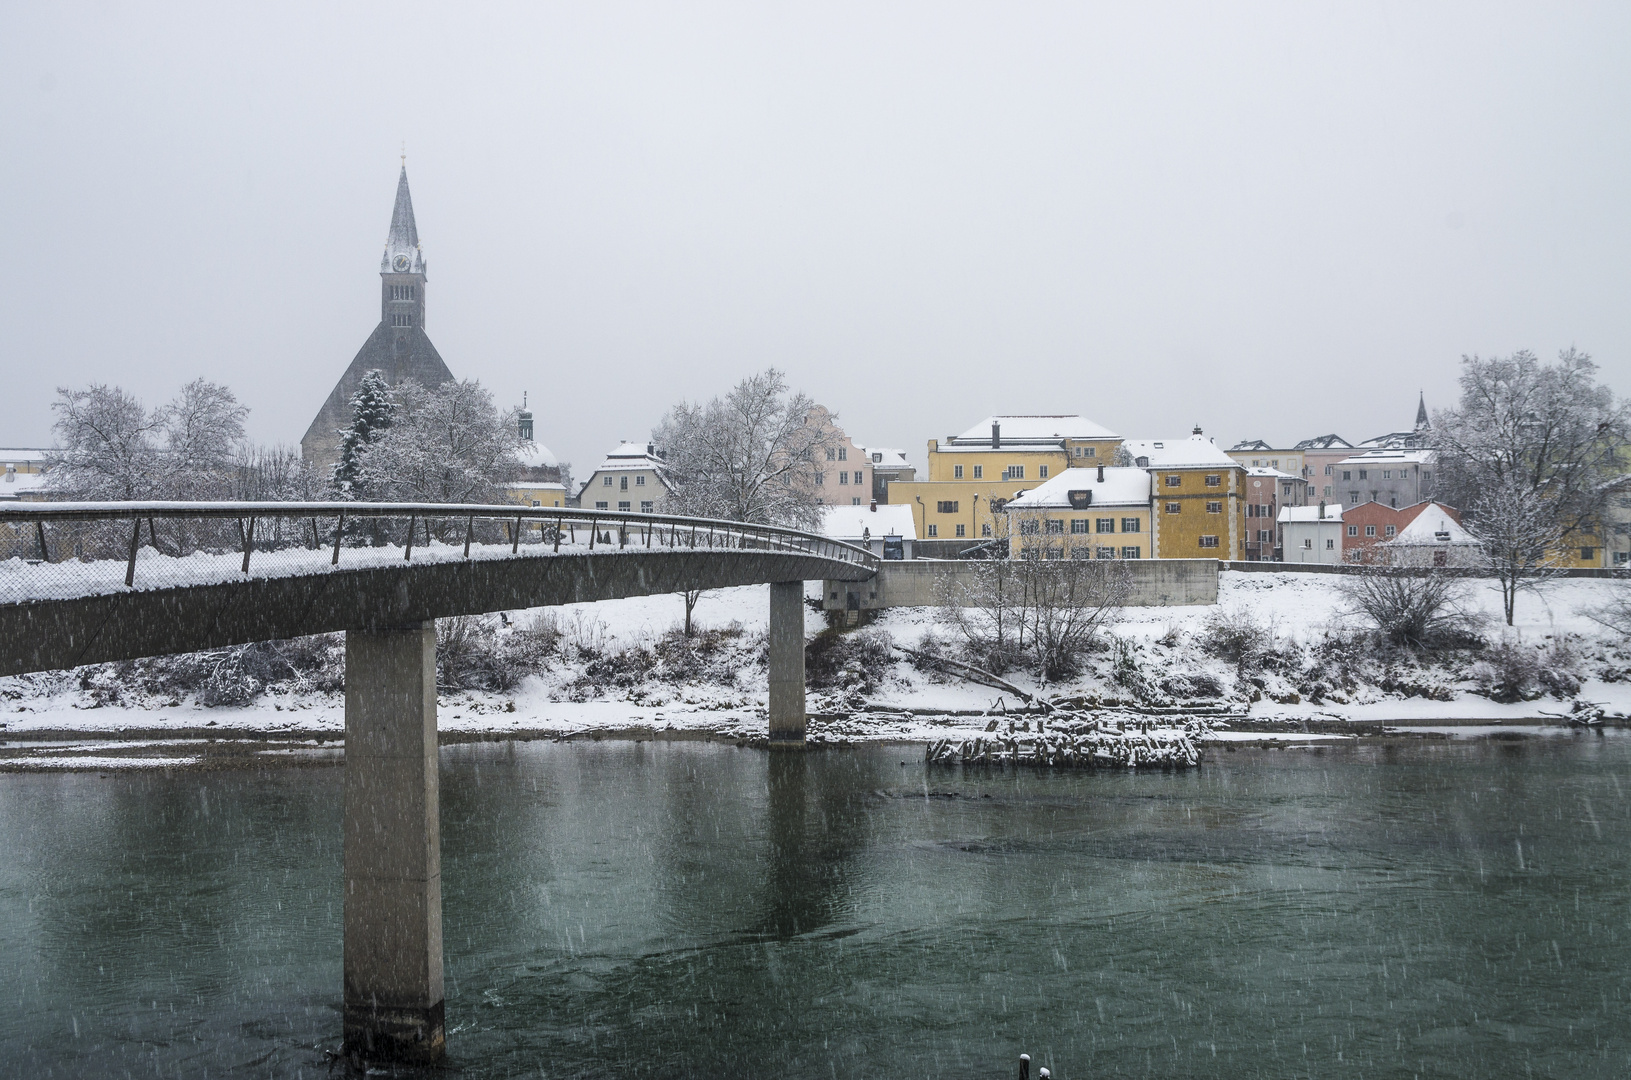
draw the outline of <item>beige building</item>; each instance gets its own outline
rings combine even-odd
[[[854,442],[837,424],[834,415],[824,407],[817,404],[806,417],[806,423],[822,427],[834,437],[815,465],[813,480],[816,502],[821,505],[865,505],[871,501],[873,494],[873,464],[865,448]]]
[[[1140,559],[1152,557],[1150,474],[1142,468],[1100,466],[1092,468],[1070,468],[1005,503],[1010,556],[1028,559]]]
[[[665,465],[652,444],[623,443],[610,453],[598,468],[592,473],[579,491],[579,506],[584,509],[606,510],[641,513],[663,513],[670,489],[665,477]]]

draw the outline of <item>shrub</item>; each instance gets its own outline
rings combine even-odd
[[[548,629],[540,630],[517,629],[501,634],[491,616],[463,616],[439,620],[437,627],[437,685],[442,690],[457,689],[499,691],[511,689],[525,677],[534,672],[558,643],[559,637]]]
[[[1476,636],[1477,618],[1464,608],[1465,587],[1462,580],[1445,574],[1413,572],[1383,567],[1369,567],[1345,579],[1343,590],[1354,609],[1371,624],[1382,639],[1396,646],[1421,649],[1465,646],[1468,638]]]
[[[865,694],[875,691],[884,680],[893,662],[892,639],[887,632],[874,628],[847,634],[826,630],[816,635],[806,648],[806,676],[809,687],[820,689],[839,689],[849,692]]]

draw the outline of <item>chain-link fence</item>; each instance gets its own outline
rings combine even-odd
[[[342,503],[165,503],[40,503],[0,507],[0,604],[112,593],[430,562],[548,557],[564,554],[613,554],[635,550],[777,550],[808,554],[871,570],[877,559],[862,549],[810,533],[773,526],[663,515],[481,505]]]

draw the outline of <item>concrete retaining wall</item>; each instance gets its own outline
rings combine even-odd
[[[825,581],[822,601],[825,610],[872,610],[884,608],[936,606],[940,601],[945,581],[971,576],[982,564],[968,560],[947,561],[921,560],[882,563],[875,579],[856,583]],[[1217,603],[1219,562],[1215,559],[1176,560],[1129,560],[1119,563],[1132,575],[1133,591],[1129,606],[1167,606],[1208,605]]]

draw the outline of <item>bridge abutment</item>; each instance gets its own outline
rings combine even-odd
[[[768,654],[769,696],[768,710],[769,737],[771,746],[804,746],[806,724],[804,614],[804,583],[800,581],[771,583],[770,589],[769,647]]]
[[[345,1052],[366,1058],[421,1062],[439,1061],[445,1049],[439,838],[438,757],[435,671],[436,623],[432,620],[400,627],[346,633],[344,808],[343,1019]]]

